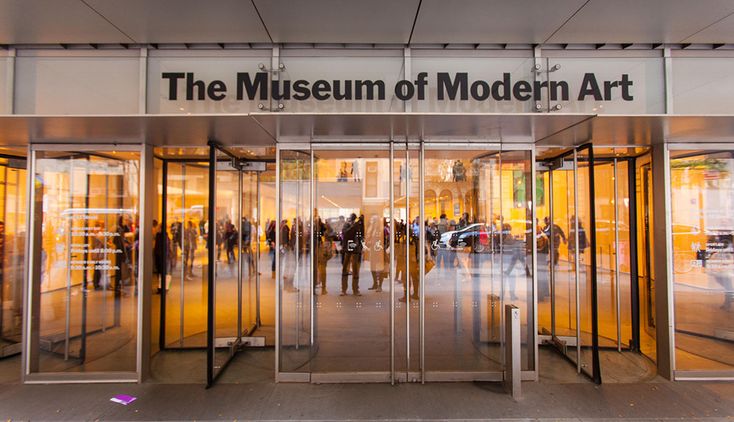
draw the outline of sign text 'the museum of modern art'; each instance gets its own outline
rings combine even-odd
[[[236,72],[236,87],[229,86],[222,80],[198,80],[194,72],[162,72],[161,76],[168,84],[168,100],[179,100],[179,86],[185,87],[185,101],[202,101],[207,100],[220,101],[232,95],[238,100],[294,100],[301,101],[311,99],[320,101],[329,100],[385,100],[388,88],[400,101],[427,100],[427,91],[435,92],[436,100],[483,101],[539,101],[544,90],[552,101],[569,101],[572,95],[576,100],[612,101],[615,97],[627,101],[633,101],[632,87],[633,83],[628,74],[624,73],[614,80],[598,80],[594,73],[584,73],[578,92],[570,92],[569,82],[562,80],[540,81],[513,80],[510,73],[503,73],[501,78],[496,80],[471,79],[468,72],[437,72],[432,80],[426,72],[418,73],[415,80],[401,80],[389,88],[383,80],[375,79],[370,80],[348,79],[326,80],[269,80],[267,72]],[[426,89],[430,85],[435,85],[435,90]]]

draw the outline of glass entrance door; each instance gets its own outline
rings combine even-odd
[[[543,182],[548,198],[546,204],[538,210],[539,218],[543,219],[543,230],[537,234],[539,333],[546,337],[545,341],[556,348],[575,365],[578,373],[585,373],[597,383],[601,382],[599,361],[597,287],[596,212],[594,186],[594,163],[593,150],[589,144],[544,161]]]
[[[255,171],[244,171],[246,161],[215,143],[210,143],[208,205],[204,226],[208,259],[207,276],[207,385],[211,386],[258,325],[259,305],[258,285],[259,275],[258,257],[259,253],[258,228],[259,208],[259,177]]]
[[[532,199],[532,151],[520,148],[504,151],[497,145],[447,145],[394,142],[390,144],[329,145],[325,144],[282,146],[279,150],[279,228],[278,244],[279,315],[278,380],[285,381],[336,382],[410,382],[502,379],[504,337],[502,309],[505,303],[521,307],[523,331],[523,370],[534,371],[535,337],[533,326],[534,279]]]

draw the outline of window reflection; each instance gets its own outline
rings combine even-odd
[[[31,331],[31,372],[61,372],[136,371],[139,220],[139,152],[62,153],[37,151],[35,166],[35,236],[41,249],[34,255],[40,260],[34,278],[34,304]]]
[[[673,269],[675,304],[676,370],[731,370],[734,366],[734,288],[732,284],[734,279],[734,157],[731,152],[676,152],[670,160],[673,254]]]

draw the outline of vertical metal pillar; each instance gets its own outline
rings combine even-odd
[[[630,272],[631,316],[631,336],[630,349],[634,351],[640,351],[640,321],[639,284],[638,233],[637,206],[636,161],[633,157],[627,160],[628,170],[629,224],[630,254]]]
[[[590,222],[588,230],[590,234],[591,286],[591,296],[592,352],[592,377],[595,384],[601,384],[601,376],[599,354],[598,311],[598,298],[596,250],[596,222],[595,199],[594,155],[593,149],[591,145],[588,146],[589,168],[589,187],[590,209]]]
[[[281,172],[281,151],[276,144],[275,192],[276,208],[275,237],[275,250],[273,251],[275,262],[275,278],[274,282],[275,292],[275,350],[274,356],[275,360],[274,364],[275,380],[278,381],[278,375],[280,371],[280,361],[281,331],[282,319],[281,312],[282,290],[280,274],[281,261],[280,250],[280,224],[282,216],[282,207]]]
[[[255,227],[256,253],[255,259],[256,291],[256,327],[261,327],[261,310],[260,285],[261,281],[260,276],[260,259],[261,253],[260,228],[262,223],[261,216],[261,193],[260,186],[261,182],[260,177],[260,172],[256,172],[256,209],[257,215]],[[252,238],[252,229],[251,231],[251,240]]]
[[[418,221],[419,233],[417,246],[419,254],[419,346],[420,352],[419,361],[421,376],[421,383],[425,383],[425,306],[425,236],[426,228],[425,224],[424,193],[424,175],[425,145],[421,139],[419,154],[419,223]]]
[[[619,205],[618,188],[618,162],[616,157],[613,162],[614,200],[614,214],[615,248],[614,270],[615,274],[615,292],[617,335],[617,350],[621,352],[622,341],[621,336],[621,322],[620,285],[619,269],[620,271],[619,256],[620,251],[619,242],[619,216],[618,209]]]
[[[579,209],[578,186],[578,163],[577,150],[574,148],[573,155],[574,195],[574,220],[575,238],[574,249],[575,255],[574,260],[575,292],[576,324],[576,355],[577,373],[581,374],[581,328],[580,305],[580,294],[579,290],[580,284],[579,270],[580,272],[579,233],[579,217],[578,213]]]
[[[316,204],[315,195],[314,162],[314,154],[312,149],[310,152],[310,175],[309,206],[311,234],[309,237],[310,244],[308,248],[310,252],[309,261],[309,301],[310,323],[310,346],[312,346],[310,353],[314,352],[313,347],[315,343],[315,330],[316,326],[315,319],[315,284],[316,280],[315,275],[315,267],[317,256],[315,249],[316,243],[313,239],[317,232],[314,227],[314,220],[317,214],[315,208]]]
[[[550,304],[551,318],[551,337],[553,340],[556,336],[556,324],[555,305],[556,301],[555,292],[555,239],[555,219],[553,195],[553,174],[554,170],[550,169],[548,172],[549,182],[549,209],[550,231],[550,246],[549,250],[550,254],[550,268],[548,281],[549,283]]]
[[[162,268],[158,268],[160,292],[159,346],[159,350],[165,350],[166,346],[166,305],[167,285],[166,281],[168,270],[168,249],[169,245],[167,241],[168,237],[167,230],[167,198],[168,176],[168,160],[163,160],[162,165],[161,216],[160,229],[162,234],[163,246],[163,263]]]
[[[65,313],[65,327],[64,350],[64,360],[69,360],[70,338],[71,298],[71,243],[72,241],[71,234],[73,230],[73,215],[69,214],[68,219],[67,246],[67,273]],[[73,201],[74,185],[74,159],[72,155],[69,159],[70,170],[69,175],[69,207],[70,209],[74,207]],[[49,280],[51,276],[49,273]]]
[[[237,231],[238,235],[237,243],[238,247],[238,253],[237,257],[238,263],[237,286],[238,290],[237,297],[237,337],[236,341],[240,344],[242,337],[242,313],[243,279],[242,281],[243,275],[242,267],[243,263],[242,254],[242,222],[243,218],[242,213],[243,208],[242,204],[243,200],[243,174],[242,170],[237,169],[238,178],[237,199],[238,208],[237,213],[238,215],[236,224],[239,226]]]
[[[394,294],[395,276],[395,233],[394,192],[394,143],[391,139],[390,146],[389,179],[390,220],[389,239],[390,244],[389,248],[390,262],[390,276],[389,280],[390,300],[390,374],[391,384],[395,385],[395,298]]]
[[[293,287],[295,287],[296,299],[295,307],[296,312],[295,349],[299,351],[302,325],[302,311],[299,306],[302,292],[298,287],[300,286],[300,274],[301,270],[300,259],[300,239],[298,227],[299,218],[301,214],[298,207],[301,203],[301,196],[302,170],[299,166],[301,163],[301,159],[296,159],[295,164],[296,176],[297,180],[296,185],[296,194],[295,217],[292,223],[291,229],[295,235],[294,246],[294,260]]]
[[[207,365],[206,372],[207,388],[213,384],[214,378],[214,356],[215,304],[215,296],[216,254],[215,250],[216,246],[216,224],[215,220],[216,216],[215,210],[216,202],[216,175],[217,151],[214,144],[211,140],[209,143],[209,183],[208,214],[207,253],[208,257],[207,276],[207,355]]]
[[[185,287],[184,283],[186,268],[186,257],[185,250],[187,246],[184,234],[185,230],[186,189],[186,164],[182,162],[181,167],[182,180],[181,207],[181,226],[179,229],[180,243],[182,247],[181,256],[182,260],[181,265],[180,288],[179,300],[180,298],[179,309],[180,318],[179,325],[179,347],[184,348],[185,326]],[[213,219],[209,222],[210,233],[213,226],[215,230],[214,232],[216,240],[216,225],[212,226]],[[216,166],[214,173],[210,177],[216,178]],[[173,253],[176,254],[178,250],[174,249]],[[210,195],[213,195],[212,191],[210,189]],[[174,256],[174,261],[178,258]]]
[[[411,303],[410,292],[410,284],[411,280],[410,273],[410,238],[411,232],[410,209],[410,187],[411,183],[410,160],[410,153],[407,139],[406,138],[405,148],[406,190],[405,198],[406,200],[406,221],[407,219],[405,238],[405,271],[403,275],[405,303],[406,305],[406,380],[409,380],[409,375],[411,367],[410,362],[410,307]]]

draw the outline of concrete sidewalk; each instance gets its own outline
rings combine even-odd
[[[0,417],[4,420],[225,420],[374,420],[523,419],[654,419],[698,420],[703,419],[734,420],[734,383],[673,383],[656,378],[655,382],[632,384],[611,384],[598,387],[590,383],[554,384],[527,382],[523,384],[523,399],[516,402],[503,393],[499,383],[471,383],[405,384],[394,386],[381,384],[327,385],[257,383],[247,384],[220,384],[206,391],[202,385],[180,384],[25,385],[15,384],[0,385]],[[127,407],[108,401],[115,394],[130,394],[138,398]]]

